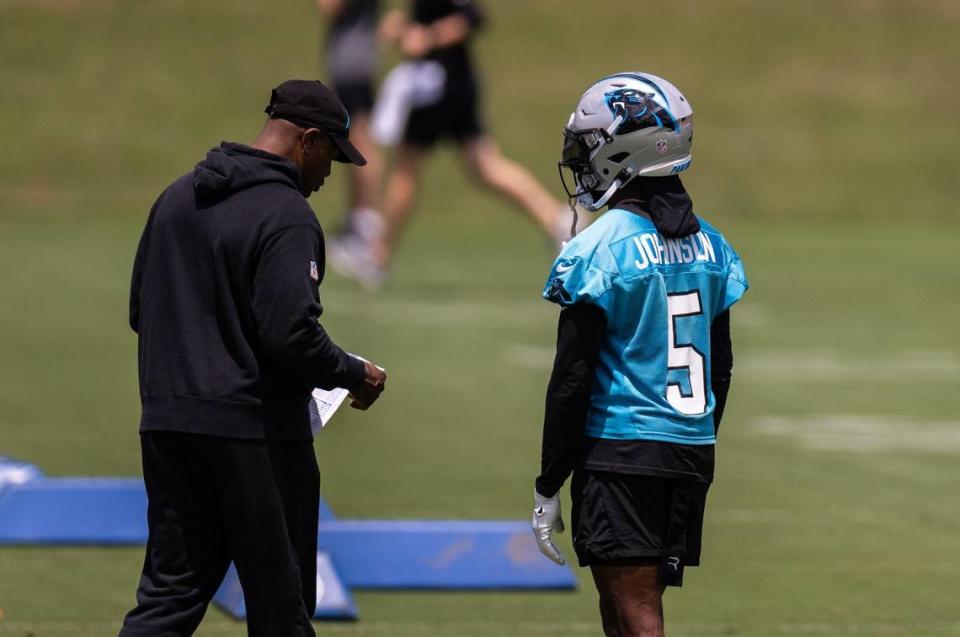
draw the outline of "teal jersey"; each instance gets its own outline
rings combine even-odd
[[[614,207],[566,245],[552,266],[543,297],[562,306],[585,302],[600,307],[607,318],[606,335],[601,343],[585,433],[589,437],[623,440],[647,440],[698,445],[716,443],[713,416],[715,400],[711,390],[710,329],[713,319],[740,299],[749,287],[740,258],[721,233],[700,218],[701,232],[679,239],[663,239],[649,218]]]

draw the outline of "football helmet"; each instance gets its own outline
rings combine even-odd
[[[603,207],[614,193],[636,177],[673,175],[687,169],[691,162],[691,149],[693,134],[692,107],[683,95],[673,84],[655,75],[638,72],[624,72],[605,77],[589,87],[579,100],[565,128],[562,155],[558,167],[563,185],[572,206],[576,203],[593,212]],[[574,189],[569,188],[564,173],[564,167],[573,173]]]

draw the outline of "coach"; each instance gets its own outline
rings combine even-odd
[[[334,160],[364,166],[365,160],[348,139],[349,118],[339,98],[319,81],[289,80],[275,88],[266,111],[270,117],[252,146],[226,142],[211,150],[194,171],[177,179],[160,195],[151,212],[136,254],[131,290],[130,325],[139,334],[139,372],[142,413],[140,428],[143,470],[148,497],[149,538],[135,608],[125,618],[122,637],[193,635],[230,562],[235,562],[244,591],[250,636],[314,636],[310,621],[315,605],[319,473],[312,443],[308,406],[312,388],[348,387],[354,408],[367,409],[384,390],[385,374],[376,366],[348,355],[332,341],[318,321],[322,311],[318,290],[324,271],[324,242],[321,228],[305,198],[322,186]]]

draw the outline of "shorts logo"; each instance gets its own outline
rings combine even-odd
[[[673,568],[674,570],[678,570],[680,562],[680,558],[675,556],[667,556],[667,564]]]
[[[310,261],[310,278],[315,281],[319,281],[319,273],[318,266],[316,261]]]
[[[659,138],[656,143],[656,149],[658,153],[662,155],[666,153],[668,149],[668,145],[665,139]]]

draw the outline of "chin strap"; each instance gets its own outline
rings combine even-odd
[[[597,211],[605,205],[616,191],[622,187],[634,176],[635,172],[632,168],[628,167],[622,170],[617,176],[612,183],[599,199],[593,200],[589,192],[585,192],[578,196],[578,201],[588,210],[592,212]]]
[[[618,189],[623,185],[618,177],[610,186],[599,199],[594,200],[589,192],[580,196],[578,200],[588,211],[595,212],[601,209]]]
[[[568,197],[568,204],[573,216],[570,234],[571,238],[576,236],[577,232],[578,217],[577,202],[590,212],[595,212],[602,208],[612,196],[622,185],[618,177],[598,200],[594,201],[589,191],[585,191],[581,193]]]

